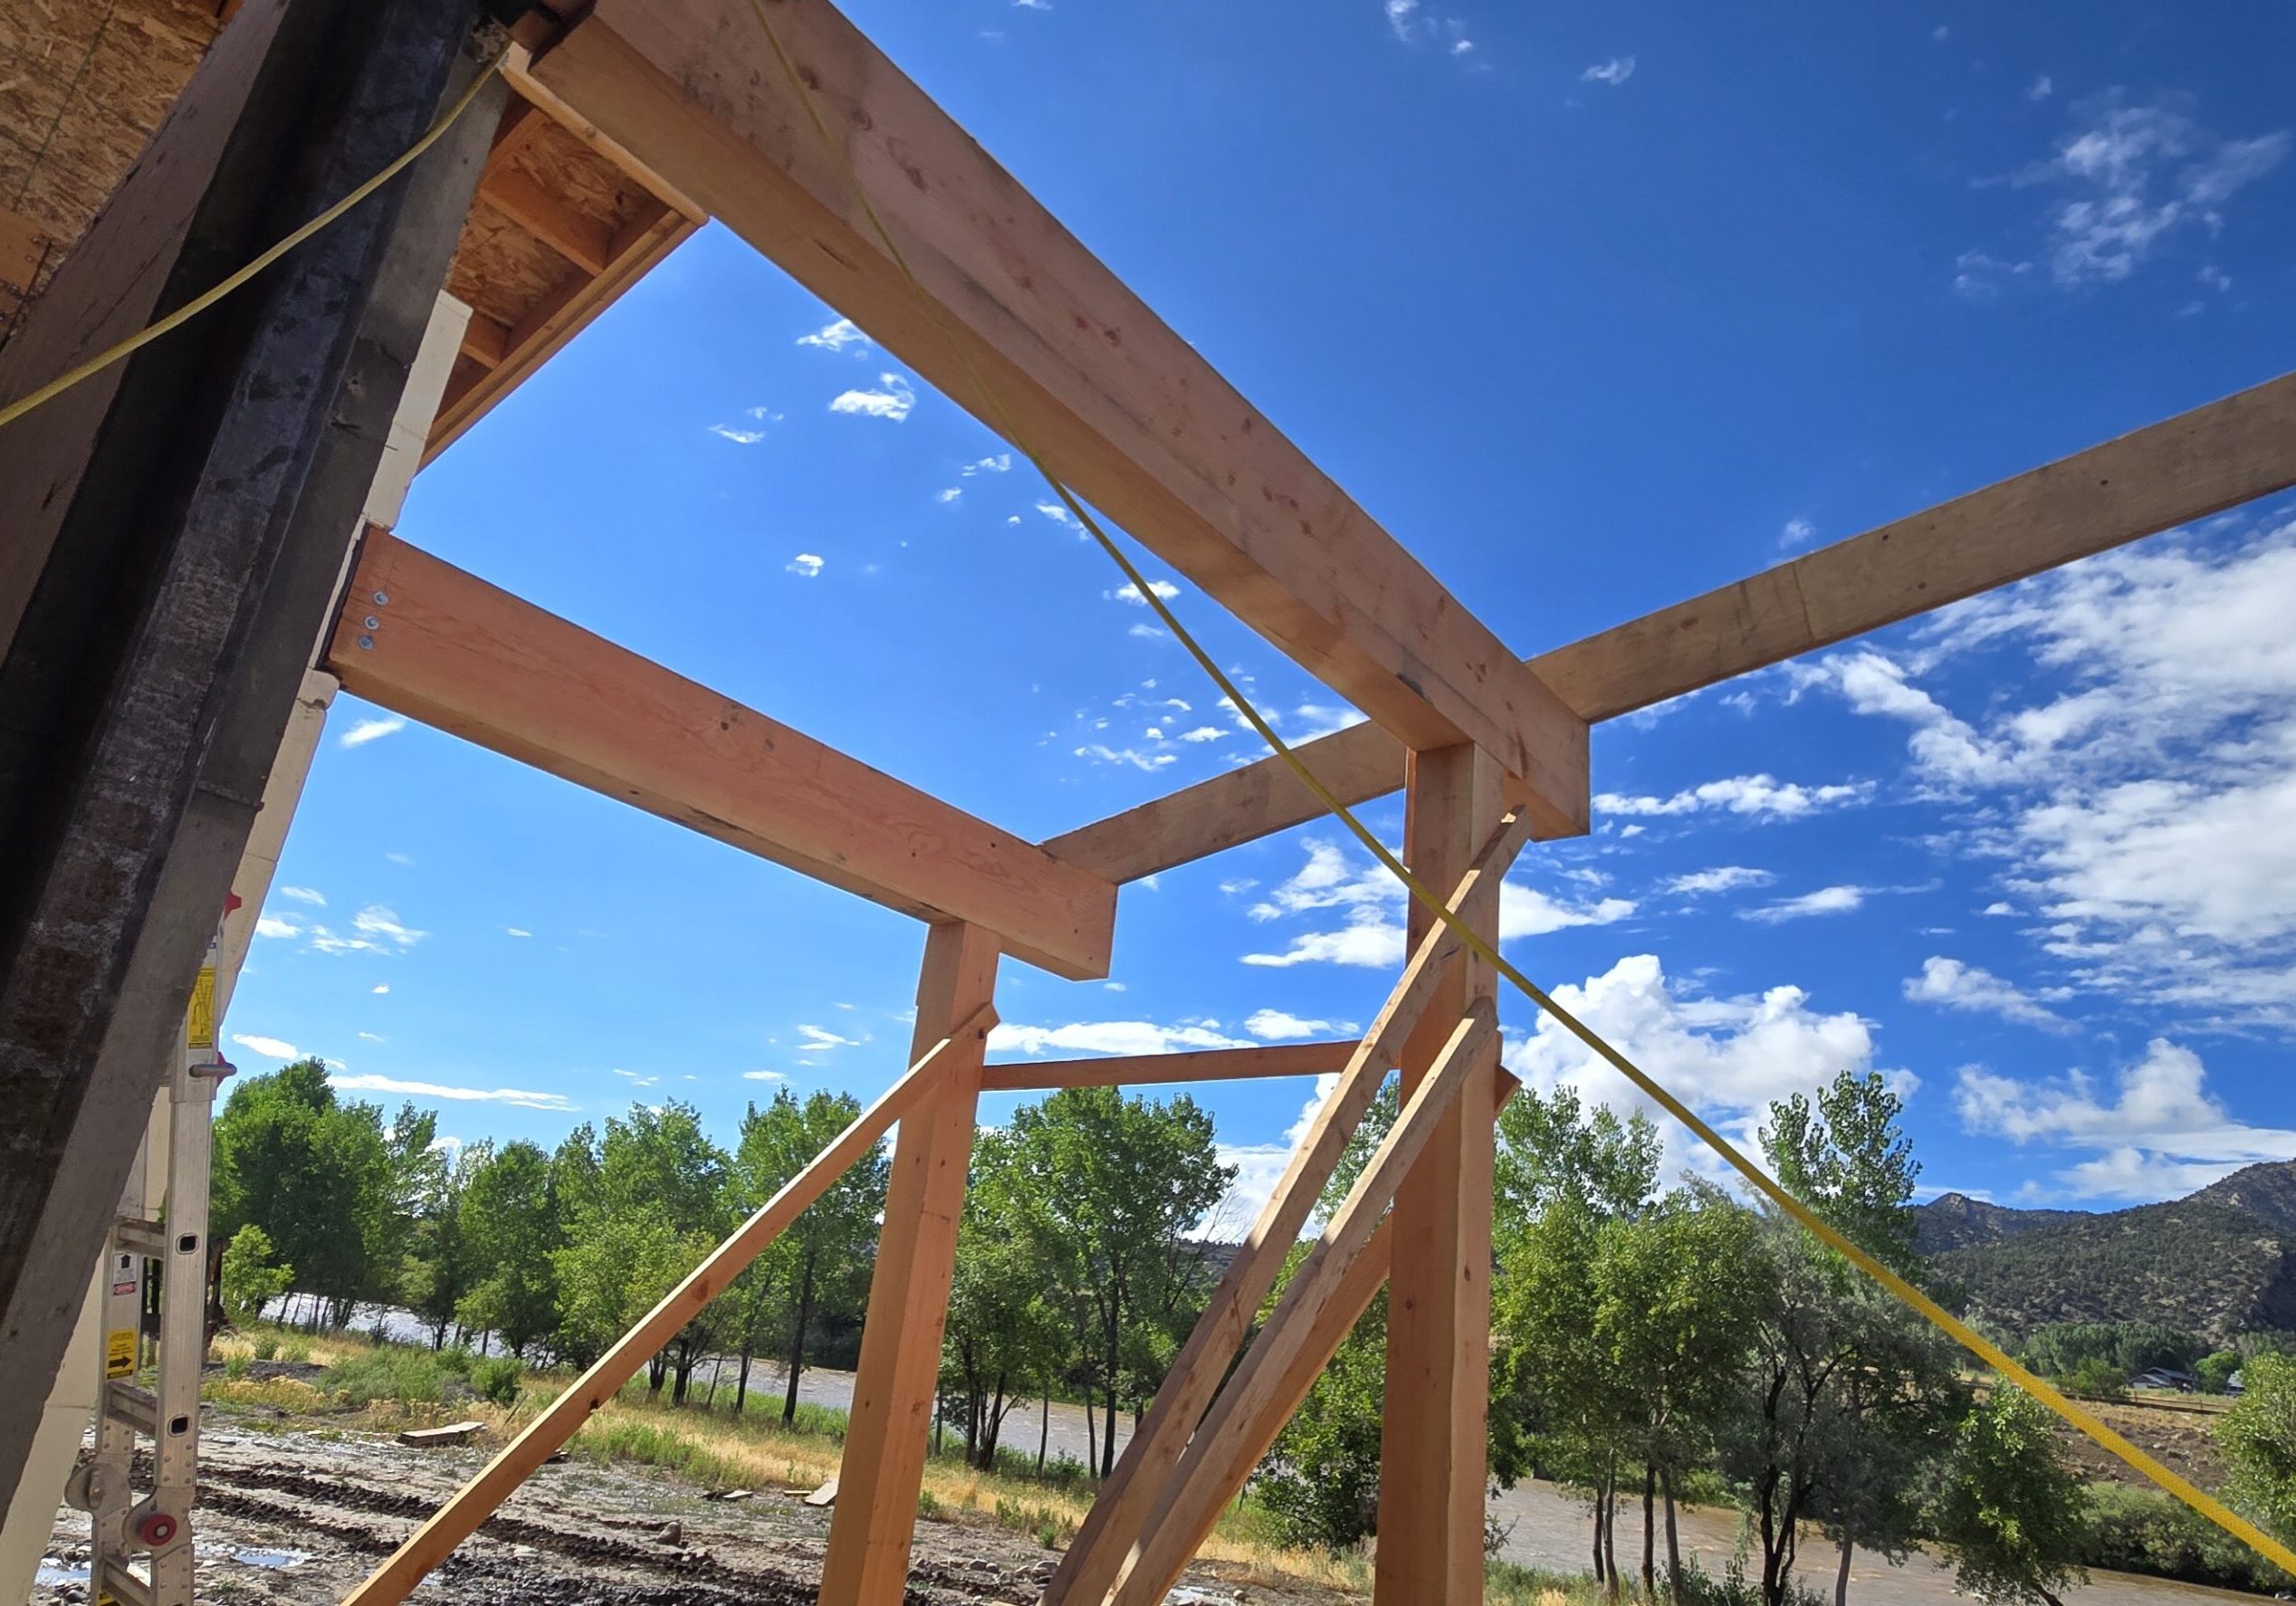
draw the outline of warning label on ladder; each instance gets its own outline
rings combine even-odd
[[[201,968],[190,999],[187,1018],[187,1046],[194,1050],[215,1047],[215,1017],[216,985],[215,970],[211,963]]]
[[[106,1339],[106,1378],[116,1378],[132,1375],[136,1370],[137,1350],[137,1334],[134,1328],[110,1329]]]

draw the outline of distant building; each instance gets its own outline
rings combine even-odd
[[[2131,1379],[2131,1387],[2192,1393],[2197,1390],[2198,1381],[2193,1374],[2166,1367],[2153,1367]]]

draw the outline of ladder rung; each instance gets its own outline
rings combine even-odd
[[[124,1562],[116,1557],[105,1556],[101,1563],[101,1576],[95,1581],[98,1593],[110,1595],[122,1606],[150,1606],[152,1596],[149,1585],[140,1577],[131,1572]]]
[[[107,1385],[105,1398],[107,1413],[154,1439],[158,1438],[158,1409],[157,1398],[151,1391],[132,1384],[114,1381]]]
[[[164,1258],[167,1253],[168,1242],[165,1230],[158,1222],[123,1217],[115,1227],[114,1239],[120,1250],[154,1258]]]

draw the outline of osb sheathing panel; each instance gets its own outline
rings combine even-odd
[[[141,150],[218,33],[217,0],[0,0],[0,207],[19,214],[63,249],[76,242]],[[62,252],[51,253],[50,270]]]
[[[447,289],[474,311],[514,329],[531,310],[563,286],[588,276],[551,249],[513,225],[482,201],[472,208],[449,271]]]
[[[574,210],[618,230],[652,199],[647,192],[555,122],[549,122],[526,143],[512,165],[526,171],[545,191],[564,200]]]

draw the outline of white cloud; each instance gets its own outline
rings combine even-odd
[[[1806,917],[1854,912],[1862,906],[1867,890],[1853,884],[1832,885],[1798,896],[1737,912],[1740,918],[1763,923],[1776,923]]]
[[[2079,1197],[2154,1199],[2186,1192],[2257,1161],[2296,1158],[2296,1131],[2253,1126],[2234,1117],[2206,1088],[2205,1066],[2191,1049],[2157,1037],[2141,1060],[2119,1071],[2113,1098],[2102,1099],[2092,1079],[2080,1070],[2042,1085],[2004,1076],[1976,1066],[1960,1072],[1955,1094],[1956,1109],[1966,1131],[2014,1142],[2100,1152],[2057,1174],[2066,1190]]]
[[[741,1073],[741,1079],[768,1083],[786,1082],[788,1079],[784,1073],[771,1070],[760,1069]]]
[[[802,1039],[799,1049],[804,1052],[824,1051],[847,1047],[862,1047],[868,1041],[868,1037],[848,1037],[816,1025],[801,1024],[796,1029]]]
[[[1580,76],[1581,81],[1603,83],[1614,88],[1622,85],[1632,76],[1636,68],[1636,59],[1630,54],[1587,67]]]
[[[1076,532],[1079,539],[1087,539],[1081,524],[1065,505],[1057,502],[1038,502],[1034,505],[1040,515],[1057,525]]]
[[[1307,1019],[1271,1007],[1257,1010],[1245,1021],[1244,1029],[1253,1037],[1267,1041],[1287,1041],[1335,1035],[1342,1029],[1332,1021],[1320,1018]]]
[[[254,933],[258,938],[275,939],[291,938],[300,934],[301,928],[292,916],[279,917],[264,914],[258,917]]]
[[[1128,766],[1152,773],[1168,767],[1177,761],[1177,755],[1170,752],[1144,752],[1134,748],[1115,749],[1100,742],[1076,747],[1074,755],[1096,763],[1116,766]]]
[[[1956,259],[1952,288],[1966,300],[1985,303],[1998,299],[2006,289],[2032,274],[2035,264],[2028,260],[2007,261],[1974,248],[1964,252]]]
[[[1995,1014],[2014,1021],[2051,1030],[2066,1030],[2069,1023],[2019,987],[1985,969],[1939,955],[1925,960],[1921,975],[1905,980],[1902,995],[1910,1001],[1932,1003],[1960,1011]],[[2052,996],[2062,997],[2062,989],[2052,989]]]
[[[381,983],[373,987],[370,990],[373,995],[387,995],[392,990],[387,983]]]
[[[1959,850],[1992,856],[2016,867],[2001,914],[2032,909],[2042,947],[2074,967],[2070,979],[2083,986],[2196,1013],[2199,1021],[2296,1028],[2296,519],[2221,521],[2207,539],[2161,537],[1957,606],[1924,628],[1903,663],[1871,651],[1833,656],[1803,672],[1808,683],[1842,689],[1856,710],[1905,722],[1916,782],[1975,802],[1957,810]],[[1967,678],[1982,725],[1963,717],[1918,682],[1951,669]],[[2021,684],[2038,688],[2023,699],[2003,694]]]
[[[1782,529],[1779,544],[1783,550],[1794,550],[1807,544],[1814,539],[1818,533],[1815,525],[1806,518],[1796,517],[1789,520]]]
[[[1109,599],[1118,600],[1140,607],[1147,607],[1146,598],[1136,586],[1128,583],[1103,595]],[[1156,597],[1168,600],[1179,596],[1181,588],[1168,580],[1150,580],[1149,588]]]
[[[2080,288],[2126,281],[2169,239],[2190,232],[2213,234],[2223,227],[2224,208],[2235,195],[2278,167],[2290,150],[2290,134],[2282,129],[2243,139],[2227,139],[2203,127],[2191,116],[2184,98],[2162,98],[2142,105],[2130,105],[2116,94],[2084,102],[2074,109],[2075,124],[2051,158],[2019,173],[2012,183],[2045,189],[2053,196],[2044,217],[2043,250],[2052,279],[2060,288]]]
[[[1181,733],[1177,740],[1191,743],[1203,743],[1227,739],[1232,732],[1214,726],[1205,725],[1192,728]]]
[[[1754,1135],[1771,1103],[1797,1092],[1811,1093],[1844,1070],[1861,1074],[1874,1068],[1875,1047],[1869,1024],[1852,1012],[1819,1014],[1798,986],[1777,985],[1754,997],[1717,999],[1689,996],[1669,982],[1655,955],[1623,957],[1605,974],[1554,989],[1555,999],[1676,1095],[1685,1100],[1752,1153]],[[1720,1163],[1550,1016],[1542,1014],[1530,1035],[1509,1043],[1505,1063],[1541,1092],[1568,1082],[1593,1102],[1651,1113],[1667,1144],[1669,1168],[1690,1163],[1713,1175]],[[1890,1073],[1893,1090],[1909,1096],[1918,1084],[1905,1073]]]
[[[296,1061],[302,1057],[301,1051],[292,1043],[268,1036],[234,1034],[232,1041],[257,1055],[283,1062]]]
[[[818,554],[801,552],[795,555],[785,567],[785,572],[792,573],[808,578],[819,577],[825,566],[825,559]]]
[[[1720,779],[1664,797],[1602,793],[1594,796],[1593,808],[1602,813],[1632,816],[1675,816],[1717,810],[1753,817],[1794,818],[1827,807],[1864,801],[1874,789],[1869,781],[1813,786],[1779,782],[1766,773]]]
[[[409,928],[401,922],[394,911],[387,905],[372,904],[362,909],[353,919],[354,928],[364,937],[387,941],[402,950],[411,948],[429,935],[427,932]]]
[[[339,747],[346,749],[358,748],[398,732],[407,727],[407,722],[405,719],[394,716],[368,718],[357,722],[339,738]]]
[[[292,885],[282,885],[278,889],[282,896],[312,905],[324,906],[327,901],[324,895],[318,890],[307,887]]]
[[[1743,888],[1767,885],[1775,880],[1775,875],[1767,870],[1738,865],[1725,865],[1674,876],[1666,883],[1664,890],[1680,895],[1700,895],[1724,893]]]
[[[514,926],[506,926],[505,931],[506,934],[513,938],[531,938],[532,934],[530,930]]]
[[[1382,10],[1394,37],[1406,43],[1440,43],[1450,56],[1466,56],[1477,49],[1462,19],[1448,16],[1439,17],[1422,11],[1421,0],[1383,0]]]
[[[817,331],[799,337],[796,343],[800,346],[840,352],[849,347],[865,348],[870,344],[868,337],[847,319],[839,318]]]
[[[714,423],[707,426],[708,432],[735,444],[745,445],[758,444],[766,438],[766,432],[761,428],[731,425],[721,423]]]
[[[962,492],[961,487],[946,487],[935,493],[934,501],[944,505],[952,504],[961,499]]]
[[[610,1074],[625,1078],[638,1087],[655,1085],[659,1080],[658,1075],[635,1073],[620,1067],[613,1067]]]
[[[2038,101],[2047,99],[2054,91],[2053,80],[2045,72],[2036,76],[2024,92],[2029,100]]]
[[[1142,1020],[1115,1020],[1042,1026],[1001,1022],[991,1029],[987,1043],[989,1050],[1041,1056],[1054,1049],[1075,1055],[1144,1056],[1191,1050],[1251,1047],[1252,1039],[1231,1037],[1217,1029],[1217,1022],[1186,1022],[1169,1026]]]
[[[904,376],[889,371],[880,376],[880,388],[875,390],[856,388],[844,391],[831,400],[829,406],[832,413],[883,418],[897,423],[905,420],[914,407],[916,393]]]
[[[560,1095],[509,1088],[484,1090],[395,1078],[378,1075],[335,1075],[330,1076],[330,1085],[340,1091],[387,1093],[417,1099],[496,1103],[539,1111],[570,1112],[579,1108]]]
[[[979,473],[1002,473],[1010,472],[1014,461],[1013,454],[1009,451],[981,458],[959,469],[960,477],[971,477]]]
[[[1241,962],[1259,968],[1287,968],[1309,962],[1392,970],[1406,958],[1405,890],[1382,865],[1354,856],[1335,842],[1310,838],[1303,844],[1307,856],[1303,867],[1248,912],[1262,922],[1319,911],[1344,911],[1343,925],[1296,934],[1285,951],[1247,953]],[[1571,927],[1611,924],[1633,913],[1636,904],[1625,899],[1606,898],[1592,903],[1570,903],[1522,883],[1510,881],[1501,884],[1499,933],[1502,943]]]

